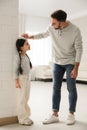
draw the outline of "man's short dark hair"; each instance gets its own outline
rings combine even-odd
[[[58,10],[56,11],[51,14],[51,18],[53,18],[57,19],[57,20],[62,22],[66,21],[67,15],[68,14],[64,11],[62,10]]]

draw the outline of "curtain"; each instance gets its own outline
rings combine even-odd
[[[35,66],[38,65],[48,65],[50,61],[51,63],[52,59],[51,61],[52,57],[51,46],[51,41],[49,36],[48,38],[46,38],[38,40],[35,40],[31,39],[33,40],[28,40],[30,44],[31,48],[32,49],[27,52],[27,53],[29,56],[33,65]],[[26,33],[31,34],[29,32]]]

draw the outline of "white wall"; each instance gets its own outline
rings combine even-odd
[[[29,29],[29,31],[34,32],[40,32],[45,31],[48,26],[50,23],[50,22],[49,18],[40,17],[30,16],[26,15],[26,19],[25,28],[26,30]]]
[[[29,30],[31,32],[40,32],[45,31],[50,22],[49,18],[40,17],[27,15],[23,14],[20,14],[20,19],[19,30],[20,34],[23,33],[25,32],[23,31]]]
[[[14,55],[15,51],[14,46],[15,46],[15,42],[18,35],[18,0],[0,0],[0,118],[4,117],[8,117],[16,115],[16,100],[15,89],[13,80],[12,76],[13,60]]]

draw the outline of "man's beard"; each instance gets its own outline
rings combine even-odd
[[[58,27],[54,29],[58,30],[56,29],[61,29],[61,27],[59,25]]]
[[[54,29],[61,29],[60,22],[59,25],[57,28]]]

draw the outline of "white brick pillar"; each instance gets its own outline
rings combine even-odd
[[[16,108],[16,97],[15,88],[12,75],[13,63],[13,59],[15,52],[15,43],[16,39],[18,36],[18,28],[19,30],[18,23],[18,0],[0,0],[0,118],[6,117],[10,117],[15,116],[17,115]]]

